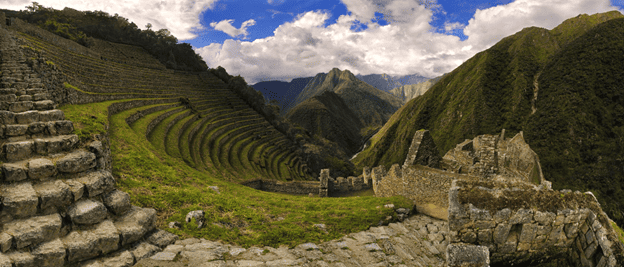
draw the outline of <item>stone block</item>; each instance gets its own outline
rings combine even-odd
[[[1,253],[0,254],[0,267],[13,267],[12,261],[9,256]]]
[[[56,175],[57,171],[55,164],[51,160],[43,158],[33,159],[28,161],[28,175],[30,179],[39,180],[50,178],[55,175]]]
[[[103,193],[108,192],[114,189],[115,183],[114,179],[111,173],[106,171],[96,171],[88,174],[77,179],[77,181],[85,185],[87,197],[94,197]]]
[[[24,162],[17,162],[15,163],[6,163],[2,164],[2,172],[4,176],[5,181],[9,182],[13,182],[20,181],[27,179],[27,172],[26,163]]]
[[[72,196],[68,185],[59,180],[45,182],[36,184],[33,187],[39,196],[40,200],[40,210],[46,210],[52,208],[63,208],[69,205],[72,200]]]
[[[103,254],[106,254],[116,250],[119,248],[120,238],[119,233],[113,222],[110,220],[105,220],[98,224],[91,230],[90,229],[90,234],[94,237],[96,241],[95,248]]]
[[[41,133],[45,130],[46,126],[46,124],[42,122],[33,122],[35,123],[30,123],[28,126],[28,133],[31,134],[37,134]]]
[[[46,110],[52,110],[56,108],[56,106],[53,101],[49,100],[41,100],[43,101],[30,102],[32,103],[32,107],[30,107],[41,111]]]
[[[577,235],[579,228],[579,224],[577,223],[569,223],[564,226],[564,230],[568,238],[575,238]]]
[[[85,190],[85,186],[84,184],[72,179],[68,179],[70,180],[65,180],[65,182],[69,187],[73,197],[73,201],[76,202],[81,199],[83,195]]]
[[[33,217],[28,219],[18,220],[5,224],[4,231],[12,236],[13,236],[16,249],[22,249],[22,248],[58,238],[60,234],[60,230],[62,225],[62,220],[59,214],[52,214],[52,215]]]
[[[8,143],[4,144],[4,150],[6,154],[6,159],[10,162],[18,161],[31,157],[34,147],[33,141],[21,141],[17,142]]]
[[[50,110],[46,111],[40,111],[38,112],[39,116],[39,121],[45,122],[49,121],[53,121],[64,120],[65,118],[64,113],[60,110]]]
[[[28,129],[28,125],[15,124],[13,125],[6,125],[4,129],[4,135],[8,137],[22,136],[27,134]]]
[[[67,250],[67,260],[70,262],[76,262],[89,259],[99,255],[99,252],[96,247],[97,243],[96,237],[87,231],[73,231],[61,239]]]
[[[516,252],[517,250],[517,243],[515,242],[506,242],[506,243],[498,245],[498,253],[507,254],[511,254]]]
[[[70,217],[72,222],[76,224],[83,224],[90,225],[98,223],[102,221],[106,218],[107,214],[107,210],[105,206],[100,202],[89,199],[85,199],[77,202],[70,206],[68,210],[68,214]]]
[[[36,266],[46,267],[65,266],[65,261],[66,251],[64,245],[59,238],[55,239],[55,240],[45,243],[39,245],[33,249],[32,254],[35,259]]]
[[[519,239],[520,244],[521,243],[525,243],[530,244],[533,240],[535,237],[536,230],[537,226],[536,224],[524,224],[521,231]]]
[[[531,223],[533,218],[533,210],[525,209],[519,209],[509,220],[509,224],[524,224]]]
[[[174,243],[179,238],[177,235],[158,229],[156,229],[147,235],[146,240],[148,242],[161,248],[163,248],[169,245]]]
[[[470,219],[473,221],[486,220],[491,220],[493,219],[489,212],[489,211],[476,208],[471,205],[469,211],[470,215]]]
[[[461,238],[462,242],[467,243],[475,243],[477,239],[477,235],[472,231],[469,231],[461,234]]]
[[[39,200],[37,195],[31,184],[27,182],[23,183],[14,184],[7,184],[1,185],[1,191],[3,198],[3,207],[2,212],[7,213],[17,218],[30,217],[36,213]]]
[[[13,237],[5,232],[2,232],[0,235],[0,249],[2,253],[4,253],[10,249],[11,249],[13,241]]]
[[[498,223],[506,222],[509,218],[510,217],[512,212],[511,211],[509,208],[505,208],[505,209],[500,210],[495,213],[494,218],[495,222]]]
[[[31,101],[23,101],[19,102],[14,102],[9,105],[9,111],[16,113],[24,112],[32,109],[33,107],[33,102]]]
[[[60,172],[71,173],[76,173],[83,172],[92,168],[95,167],[96,163],[95,158],[96,160],[95,154],[82,150],[78,150],[80,151],[73,152],[61,158],[56,162],[57,168]]]
[[[121,215],[127,211],[131,208],[130,200],[130,196],[126,193],[122,191],[116,189],[104,194],[102,198],[103,202],[109,210],[113,213],[117,215]]]
[[[490,257],[488,248],[484,246],[478,246],[463,244],[449,244],[446,250],[447,267],[463,267],[467,266],[474,267],[489,267],[490,263]]]
[[[547,241],[547,245],[553,245],[559,242],[564,238],[566,238],[565,235],[563,228],[564,228],[563,225],[558,225],[560,226],[553,227],[552,231],[550,233]]]
[[[138,261],[142,259],[147,258],[155,254],[156,253],[161,251],[162,250],[158,247],[153,245],[146,242],[141,242],[141,243],[131,248],[130,251],[136,260]]]
[[[493,235],[494,242],[498,244],[504,244],[507,240],[507,238],[511,229],[511,225],[507,224],[499,224],[495,229]]]
[[[19,252],[15,251],[17,252],[13,252],[6,255],[10,258],[13,263],[13,266],[18,267],[29,267],[36,266],[35,263],[35,258],[31,253],[25,252]]]
[[[491,229],[485,229],[483,230],[478,230],[478,238],[479,244],[488,244],[492,243],[493,239],[493,230]]]
[[[43,144],[37,143],[37,154],[40,150],[48,154],[59,153],[65,151],[69,151],[73,149],[75,145],[79,143],[79,138],[75,135],[62,135],[60,136],[55,136],[46,140],[42,140]],[[40,145],[43,148],[39,148]]]
[[[134,256],[130,251],[124,250],[123,251],[115,252],[108,256],[101,259],[100,261],[103,267],[130,267],[134,265],[135,260]]]
[[[4,102],[8,102],[13,103],[11,102],[16,102],[18,98],[16,95],[12,94],[8,94],[6,95],[0,95],[0,101]]]
[[[4,125],[13,124],[15,123],[15,113],[4,110],[0,110],[0,124]]]
[[[142,238],[145,234],[155,228],[156,214],[155,209],[139,208],[133,206],[130,211],[129,211],[120,217],[115,221],[115,227],[118,229],[122,239],[122,246],[133,243],[137,241]]]

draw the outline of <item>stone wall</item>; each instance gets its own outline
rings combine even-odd
[[[285,182],[279,181],[258,179],[241,183],[243,185],[259,190],[271,192],[285,193],[290,194],[299,195],[318,194],[320,187],[320,182],[316,181],[301,181]]]
[[[417,211],[439,219],[447,219],[448,215],[448,190],[450,189],[452,181],[467,175],[463,174],[453,173],[420,165],[401,167],[397,164],[394,164],[387,173],[382,166],[374,168],[371,175],[373,187],[376,196],[381,197],[387,197],[400,195],[413,200]]]
[[[441,159],[439,152],[435,143],[428,130],[418,130],[414,135],[403,166],[410,166],[416,164],[435,168],[439,168]]]
[[[547,262],[557,262],[558,266],[617,266],[623,262],[624,250],[615,233],[606,214],[602,211],[599,204],[591,193],[572,192],[568,190],[555,191],[546,187],[538,187],[524,182],[496,181],[485,181],[477,179],[456,180],[449,192],[449,228],[452,243],[484,246],[488,248],[492,265],[505,266],[512,264],[526,264],[530,265]]]

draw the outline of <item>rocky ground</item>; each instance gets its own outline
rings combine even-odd
[[[321,267],[330,266],[334,267],[361,266],[445,266],[445,251],[448,244],[447,222],[419,214],[408,218],[400,223],[392,223],[387,226],[373,227],[368,230],[347,235],[340,239],[319,244],[309,243],[301,244],[294,248],[283,246],[278,248],[266,247],[253,247],[246,249],[241,247],[195,238],[180,240],[147,258],[138,262],[135,266],[148,267],[166,267],[189,266],[207,267],[236,266],[317,266]]]

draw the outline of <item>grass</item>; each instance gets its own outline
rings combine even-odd
[[[618,226],[616,222],[612,221],[610,221],[615,231],[619,241],[623,244],[624,244],[624,231]]]
[[[107,107],[115,101],[98,103],[82,105],[68,105],[61,107],[68,119],[74,120],[76,133],[82,133],[83,138],[89,138],[98,134],[109,134],[113,159],[113,174],[116,179],[118,188],[130,194],[134,205],[155,208],[158,212],[158,224],[161,229],[170,221],[184,221],[185,214],[192,210],[201,209],[206,210],[207,227],[198,230],[193,224],[184,224],[180,230],[165,229],[183,237],[195,237],[222,241],[248,247],[253,245],[262,246],[278,246],[284,244],[293,247],[304,242],[319,242],[335,239],[349,233],[365,230],[394,213],[393,209],[377,208],[391,202],[397,207],[411,207],[411,202],[403,197],[382,198],[370,197],[336,198],[312,198],[305,196],[293,196],[259,191],[236,184],[226,182],[219,175],[197,170],[189,166],[179,157],[170,157],[162,147],[152,145],[147,139],[139,121],[131,127],[125,122],[125,118],[132,114],[134,110],[128,110],[112,116],[108,119]],[[319,223],[327,225],[327,234],[312,225]],[[215,192],[207,186],[218,186],[221,194]]]

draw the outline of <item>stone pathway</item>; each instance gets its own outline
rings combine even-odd
[[[165,247],[162,251],[140,261],[134,266],[151,267],[159,266],[164,267],[190,266],[205,267],[240,266],[272,267],[282,266],[338,267],[365,266],[445,266],[445,253],[449,238],[447,232],[448,226],[447,222],[436,219],[423,215],[415,215],[400,223],[392,223],[387,226],[373,227],[368,230],[347,235],[340,239],[319,244],[309,243],[302,244],[292,249],[284,246],[278,248],[266,247],[253,247],[246,249],[236,246],[195,238],[178,240],[173,244]]]

